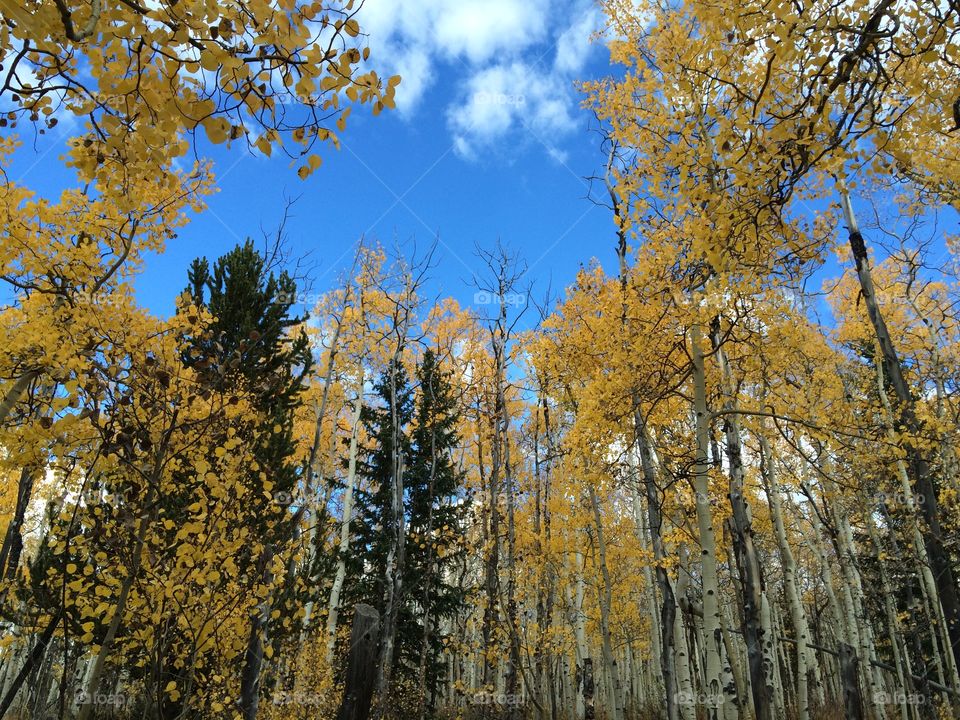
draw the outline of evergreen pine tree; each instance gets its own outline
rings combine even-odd
[[[243,390],[260,411],[241,432],[258,463],[243,480],[249,488],[251,538],[263,547],[245,559],[251,582],[271,580],[269,568],[275,553],[293,539],[297,515],[290,509],[303,469],[296,461],[293,434],[294,414],[300,403],[304,380],[313,361],[307,336],[302,331],[292,338],[287,330],[304,320],[289,313],[296,295],[296,282],[284,271],[277,276],[268,271],[265,260],[249,239],[219,259],[211,271],[205,258],[195,260],[190,269],[188,290],[196,306],[206,306],[213,318],[205,334],[198,339],[186,362],[204,362],[212,389],[226,392],[232,389]],[[246,718],[256,717],[260,674],[267,637],[267,605],[258,607],[252,619],[241,687],[241,708]],[[282,596],[273,598],[274,605],[290,598]]]
[[[454,464],[452,454],[459,442],[455,428],[457,404],[448,374],[441,370],[433,353],[427,350],[417,373],[418,394],[415,400],[405,369],[397,367],[397,417],[400,427],[408,430],[401,436],[404,471],[405,559],[403,564],[394,661],[395,677],[419,680],[426,697],[434,697],[445,668],[440,660],[444,638],[443,621],[455,616],[464,602],[464,591],[451,579],[449,571],[460,549],[467,507],[463,486],[464,477]],[[357,510],[344,597],[346,607],[360,601],[382,610],[385,591],[386,557],[394,530],[389,524],[393,461],[392,423],[394,419],[390,402],[390,368],[386,369],[373,388],[380,402],[364,408],[360,417],[372,442],[358,466]]]
[[[410,443],[406,433],[413,416],[413,394],[406,371],[401,364],[396,368],[397,406],[392,409],[390,398],[390,369],[385,370],[373,387],[378,403],[364,406],[360,418],[371,441],[370,445],[358,460],[357,476],[360,481],[355,491],[356,520],[353,524],[355,535],[347,561],[348,579],[344,596],[347,608],[360,601],[382,610],[385,590],[386,561],[390,540],[395,529],[389,527],[389,510],[394,451],[392,427],[395,413],[400,429],[401,453],[405,465],[409,463]]]
[[[403,639],[397,643],[411,648],[408,657],[418,663],[422,692],[431,709],[446,665],[440,661],[445,635],[443,621],[455,618],[465,601],[464,590],[453,579],[451,569],[463,549],[464,527],[468,507],[463,474],[454,464],[453,452],[460,442],[456,429],[458,405],[448,372],[443,371],[432,351],[427,350],[419,367],[417,377],[419,387],[412,439],[412,454],[406,478],[409,512],[405,586],[410,594],[402,607],[411,609],[411,622],[397,629]]]

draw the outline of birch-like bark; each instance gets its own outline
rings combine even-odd
[[[857,563],[852,531],[847,513],[824,500],[824,508],[833,515],[832,523],[836,530],[833,535],[842,578],[841,593],[850,643],[859,655],[859,668],[866,696],[864,700],[870,715],[875,718],[883,718],[885,713],[878,700],[883,692],[878,670],[872,663],[877,660],[872,628],[866,618],[866,608],[861,577]],[[830,497],[839,497],[839,492],[828,471],[822,474]]]
[[[691,653],[682,617],[680,613],[675,612],[672,628],[675,653],[677,696],[676,701],[678,717],[682,720],[694,720],[696,716],[696,706],[695,689],[690,661]],[[682,545],[678,548],[680,560],[679,574],[676,583],[675,598],[686,598],[689,582],[689,575],[686,569],[686,548]]]
[[[931,616],[931,631],[939,636],[939,643],[934,643],[934,653],[942,684],[947,676],[954,689],[960,692],[960,678],[954,656],[951,652],[941,652],[941,648],[945,649],[950,647],[950,640],[946,621],[924,542],[917,518],[917,508],[906,465],[901,458],[896,457],[896,474],[905,506],[908,512],[907,522],[912,536],[912,548],[917,560],[921,582],[921,587],[928,604]],[[892,408],[886,391],[882,363],[875,363],[878,394],[887,420],[886,435],[893,444],[896,440],[893,428],[894,420]]]
[[[539,704],[545,708],[549,702],[551,718],[556,715],[556,694],[554,690],[555,679],[553,667],[553,658],[548,640],[554,620],[554,608],[556,589],[556,573],[552,563],[546,562],[540,571],[537,594],[536,623],[539,630],[534,658],[537,691],[540,697]],[[541,463],[539,413],[535,417],[534,446],[534,478],[536,483],[534,525],[536,557],[544,557],[545,546],[551,546],[552,532],[552,514],[550,506],[554,450],[549,403],[544,392],[541,401],[544,427],[543,431],[547,454],[546,461]]]
[[[784,589],[788,601],[796,642],[796,710],[798,720],[809,720],[810,715],[808,683],[809,659],[808,649],[811,640],[798,586],[798,580],[795,558],[786,533],[783,519],[782,504],[776,478],[773,452],[764,436],[760,434],[759,439],[761,451],[761,472],[770,509],[772,522],[783,569]],[[770,638],[768,642],[775,642],[775,638]]]
[[[915,492],[924,522],[923,537],[945,619],[956,666],[960,668],[960,593],[941,525],[939,499],[929,463],[922,448],[918,446],[918,438],[923,435],[923,424],[917,416],[913,394],[904,376],[903,365],[884,320],[874,288],[869,260],[864,239],[859,229],[848,191],[843,183],[839,183],[840,196],[849,235],[849,242],[864,303],[879,346],[886,376],[896,393],[899,424],[903,426],[908,434],[903,443],[911,473]]]
[[[772,687],[771,697],[776,717],[786,717],[786,709],[785,690],[780,671],[780,663],[777,655],[783,651],[782,643],[771,642],[764,647],[764,653],[769,664]],[[776,638],[776,625],[771,607],[765,594],[763,594],[761,602],[761,622],[771,638]]]
[[[385,715],[393,669],[397,623],[402,586],[402,576],[405,559],[405,541],[406,533],[403,501],[404,495],[403,474],[405,469],[401,443],[402,430],[400,423],[398,398],[397,375],[403,342],[398,342],[391,361],[390,374],[390,403],[392,458],[390,505],[387,526],[392,534],[386,558],[384,584],[384,607],[376,683],[377,708],[376,716],[381,718]]]
[[[736,414],[729,414],[723,420],[727,459],[729,466],[729,497],[732,511],[730,524],[737,567],[742,587],[743,634],[747,649],[754,714],[757,720],[773,720],[771,703],[774,691],[772,681],[773,665],[775,661],[775,649],[768,629],[763,627],[760,608],[766,600],[759,563],[754,545],[751,513],[745,494],[744,472],[739,422]],[[721,374],[725,410],[734,411],[736,404],[732,374],[719,336],[719,323],[715,322],[712,339]]]
[[[725,666],[729,666],[730,679],[732,679],[732,685],[726,683],[724,688],[725,696],[737,707],[737,717],[743,720],[749,716],[747,697],[749,693],[748,686],[745,680],[737,650],[737,645],[733,640],[727,611],[721,608],[721,629],[725,658]]]
[[[16,576],[23,545],[22,529],[32,492],[36,471],[29,467],[24,467],[21,471],[17,489],[17,500],[14,514],[7,527],[0,553],[0,579],[13,580]]]
[[[15,379],[0,402],[0,424],[4,423],[15,406],[27,391],[31,384],[39,378],[41,374],[41,369],[33,369],[24,373]]]
[[[661,635],[660,641],[655,647],[660,653],[658,659],[666,701],[667,720],[676,720],[678,716],[677,707],[677,692],[684,692],[676,677],[679,672],[675,655],[678,651],[677,640],[678,626],[677,600],[669,574],[665,566],[666,552],[663,536],[663,520],[657,470],[653,449],[653,442],[648,429],[639,414],[635,414],[635,423],[647,508],[647,517],[654,557],[656,578],[661,600],[659,623]],[[687,680],[689,685],[689,670],[687,666]]]
[[[706,384],[701,329],[695,323],[690,329],[689,335],[692,363],[692,375],[694,390],[694,406],[696,430],[696,458],[693,483],[701,556],[700,560],[703,589],[703,641],[705,650],[704,691],[708,719],[715,720],[719,717],[723,704],[721,650],[722,645],[715,535],[710,500],[708,451],[709,441],[709,419],[706,398]]]
[[[595,525],[601,574],[603,581],[603,587],[599,594],[601,615],[600,619],[601,639],[609,691],[608,694],[611,700],[611,716],[613,720],[623,720],[624,713],[622,688],[620,670],[612,649],[610,625],[610,617],[613,589],[607,561],[607,548],[598,501],[595,489],[590,485],[589,494]]]
[[[912,689],[912,677],[904,670],[902,637],[896,610],[893,604],[893,591],[888,577],[884,560],[882,554],[882,548],[876,528],[872,518],[868,516],[866,520],[869,534],[874,547],[878,571],[880,579],[889,638],[897,677],[897,688],[902,689],[898,694],[897,702],[900,712],[901,720],[909,720],[909,710],[906,696]]]
[[[583,720],[587,713],[584,678],[584,673],[588,664],[593,665],[586,636],[586,617],[583,606],[585,596],[584,559],[583,554],[579,551],[574,551],[575,562],[571,569],[576,581],[575,590],[571,592],[568,582],[565,586],[567,591],[569,612],[573,620],[577,660],[575,679],[576,697],[575,706],[576,716],[579,720]]]
[[[350,545],[350,527],[352,519],[358,450],[358,443],[362,405],[363,380],[362,375],[355,401],[351,421],[351,434],[348,461],[348,469],[342,505],[341,524],[337,548],[337,557],[336,572],[329,596],[326,629],[326,659],[327,667],[332,666],[338,624],[340,597],[346,574],[346,558]],[[312,600],[305,608],[304,629],[309,622],[312,606]]]

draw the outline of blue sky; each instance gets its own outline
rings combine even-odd
[[[590,0],[366,0],[360,22],[369,33],[372,65],[382,74],[402,74],[396,109],[374,118],[368,108],[356,108],[341,139],[343,148],[323,147],[323,167],[303,182],[284,156],[268,159],[250,154],[242,147],[199,149],[214,161],[219,191],[159,257],[149,257],[135,284],[139,301],[160,315],[171,312],[175,295],[185,286],[186,267],[197,254],[215,258],[246,237],[276,230],[287,198],[297,198],[286,231],[293,256],[307,255],[315,293],[327,290],[351,261],[354,244],[361,237],[424,250],[439,236],[429,294],[455,297],[465,306],[473,300],[472,276],[483,269],[474,247],[492,248],[498,240],[524,258],[529,268],[523,282],[532,282],[538,296],[551,284],[555,293],[571,282],[578,268],[595,257],[612,268],[615,238],[609,212],[589,201],[587,177],[603,170],[604,159],[591,115],[573,81],[609,74],[606,47],[588,40],[602,19]],[[38,138],[39,159],[24,148],[13,170],[12,177],[46,194],[69,180],[58,159],[66,136]]]
[[[473,304],[475,274],[484,272],[475,247],[493,248],[498,241],[524,259],[529,269],[521,282],[540,299],[549,286],[556,295],[573,280],[578,268],[596,258],[613,273],[615,236],[610,212],[588,200],[589,176],[602,173],[605,160],[595,122],[574,82],[613,74],[604,45],[589,38],[603,21],[592,0],[365,0],[360,16],[371,48],[371,65],[383,75],[401,74],[396,109],[374,117],[368,108],[356,108],[341,139],[342,149],[322,148],[323,166],[304,182],[281,153],[269,159],[236,145],[232,148],[200,146],[198,152],[213,159],[219,191],[161,255],[149,257],[135,285],[139,301],[157,314],[171,313],[177,293],[185,286],[186,268],[195,256],[218,257],[248,236],[258,239],[277,228],[288,199],[296,198],[286,230],[291,255],[306,258],[314,294],[330,289],[350,263],[359,237],[422,252],[439,236],[428,296],[453,296],[463,305]],[[75,183],[58,158],[74,123],[61,122],[57,132],[36,138],[36,155],[27,148],[17,154],[10,178],[48,195]],[[812,290],[839,268],[831,260],[807,287]]]

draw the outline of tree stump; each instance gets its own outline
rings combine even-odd
[[[594,697],[595,687],[592,658],[587,657],[583,661],[583,668],[582,689],[584,705],[584,720],[594,720],[595,716],[595,708]]]
[[[863,720],[863,708],[858,675],[858,668],[859,660],[853,647],[847,644],[839,644],[839,657],[843,690],[845,720]]]
[[[368,720],[376,677],[376,663],[379,632],[379,615],[376,609],[366,604],[357,604],[352,627],[343,699],[336,720]]]

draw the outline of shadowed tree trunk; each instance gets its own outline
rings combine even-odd
[[[379,615],[373,607],[365,604],[356,605],[350,640],[350,648],[345,679],[343,698],[337,716],[337,720],[366,720],[370,717],[371,704],[377,678],[376,668],[379,626]]]

